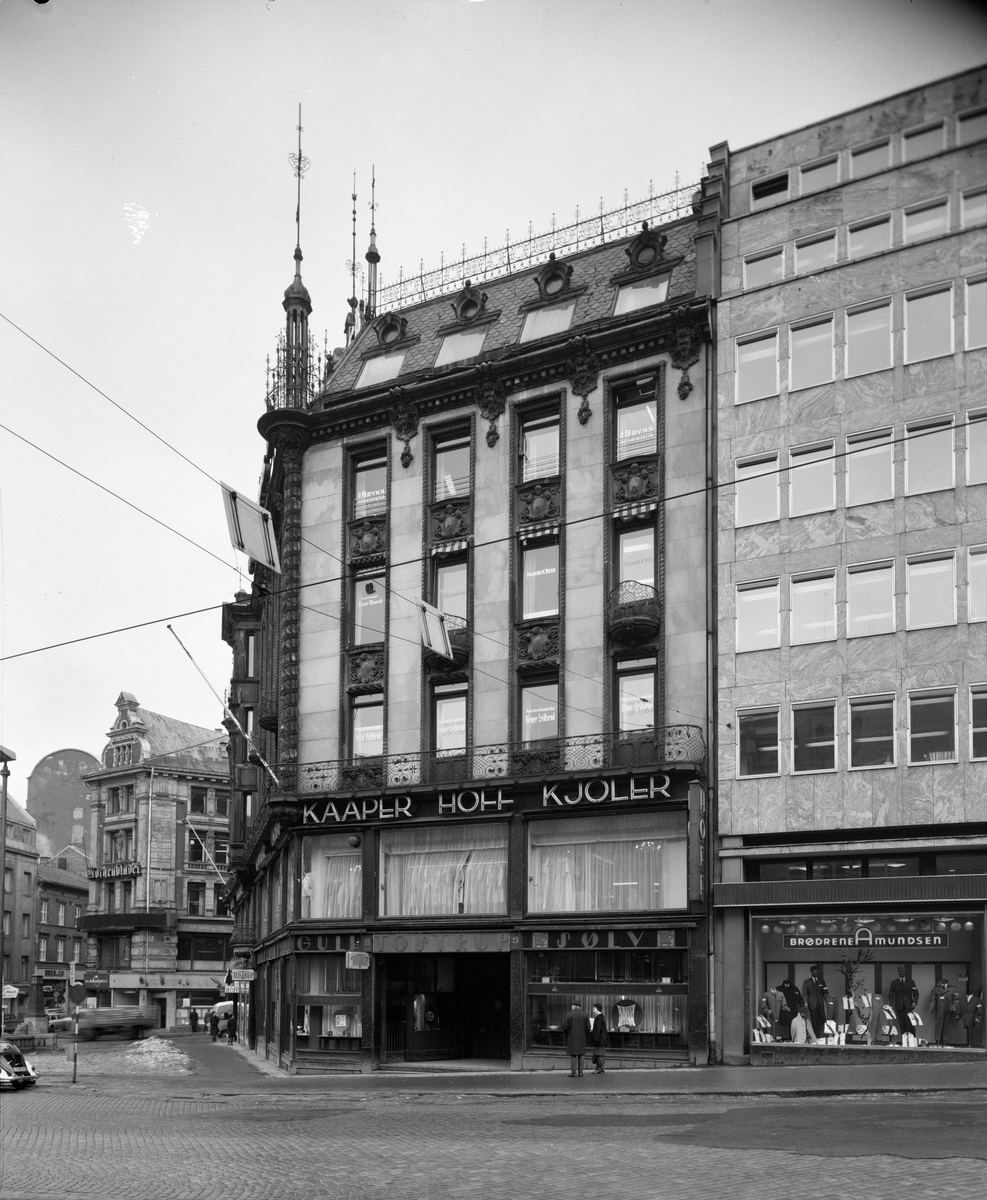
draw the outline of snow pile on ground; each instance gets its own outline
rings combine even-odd
[[[190,1057],[163,1038],[151,1037],[146,1039],[133,1042],[127,1048],[124,1056],[128,1065],[152,1073],[160,1072],[170,1074],[191,1074],[194,1070]]]

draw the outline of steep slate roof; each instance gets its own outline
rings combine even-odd
[[[150,747],[150,758],[155,760],[166,755],[162,762],[153,764],[164,767],[189,771],[227,774],[228,762],[224,745],[229,736],[224,729],[210,729],[198,726],[138,707],[136,713],[147,732],[146,737]],[[142,757],[142,765],[148,761],[147,757]]]
[[[8,823],[13,822],[13,823],[32,828],[36,828],[37,823],[33,816],[20,804],[12,797],[8,790],[7,799],[7,811],[6,818]]]
[[[62,888],[72,889],[88,895],[88,883],[85,877],[76,874],[69,871],[60,869],[53,865],[38,863],[37,874],[39,883],[50,883]]]
[[[372,385],[379,389],[395,387],[426,371],[436,376],[460,370],[479,361],[499,358],[517,346],[525,315],[518,307],[540,299],[535,278],[545,263],[515,274],[474,284],[474,291],[488,293],[483,315],[467,324],[456,324],[451,302],[456,293],[451,292],[406,308],[381,310],[397,312],[407,320],[406,337],[421,339],[408,348],[399,374],[385,384]],[[562,303],[571,290],[588,289],[578,295],[572,321],[566,333],[551,336],[563,340],[579,335],[612,315],[617,290],[611,279],[629,269],[627,252],[632,236],[576,253],[560,256],[559,262],[573,267],[569,290],[553,298],[553,302]],[[667,296],[660,308],[695,295],[695,218],[687,217],[675,222],[651,226],[667,237],[662,260],[682,260],[673,267]],[[365,360],[362,355],[379,347],[371,322],[360,331],[330,378],[321,399],[327,405],[351,392]],[[450,326],[460,329],[487,327],[488,332],[479,356],[462,360],[432,371],[442,340],[437,331]],[[493,323],[483,319],[489,313],[500,313]],[[536,347],[537,341],[523,343],[524,350]],[[644,309],[630,315],[637,318]]]

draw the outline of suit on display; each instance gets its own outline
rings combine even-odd
[[[913,979],[908,975],[906,966],[902,965],[898,969],[898,977],[892,981],[888,989],[888,1003],[895,1013],[899,1030],[902,1035],[914,1033],[914,1025],[909,1016],[915,1010],[919,997],[919,991]]]
[[[971,1046],[982,1046],[984,1030],[984,1004],[980,996],[970,993],[960,997],[960,1019],[967,1032],[967,1043]]]
[[[942,978],[937,985],[930,998],[929,1010],[933,1026],[935,1043],[942,1046],[948,1038],[950,1028],[956,1016],[954,1009],[959,1010],[959,995],[946,978]]]
[[[803,984],[802,989],[809,1018],[813,1031],[817,1037],[825,1036],[825,1028],[828,1017],[828,996],[829,990],[824,979],[821,966],[817,964],[810,967],[811,975]]]

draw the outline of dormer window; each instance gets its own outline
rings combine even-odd
[[[576,302],[575,297],[562,303],[530,311],[526,314],[519,341],[522,343],[562,333],[568,330],[571,324]]]
[[[386,313],[374,322],[374,330],[377,336],[379,344],[383,346],[390,346],[402,340],[406,336],[407,319],[392,313]]]
[[[669,274],[651,276],[619,286],[614,315],[620,315],[664,302],[667,296],[669,285]]]
[[[373,356],[367,359],[364,364],[356,383],[358,388],[371,386],[385,382],[397,377],[402,367],[405,356],[404,351]]]
[[[481,352],[487,331],[486,327],[478,329],[471,329],[458,331],[447,334],[443,339],[434,366],[439,367],[447,365],[477,356]]]

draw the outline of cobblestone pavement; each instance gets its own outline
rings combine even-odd
[[[193,1077],[115,1075],[91,1070],[86,1082],[72,1086],[63,1075],[43,1079],[36,1089],[0,1098],[2,1200],[385,1200],[553,1200],[557,1197],[630,1200],[826,1198],[848,1194],[874,1200],[933,1197],[981,1200],[984,1195],[987,1107],[981,1094],[925,1094],[835,1099],[830,1097],[666,1099],[631,1096],[514,1097],[334,1093],[331,1079],[320,1092],[293,1093],[278,1080],[254,1075],[232,1083],[204,1070]]]

